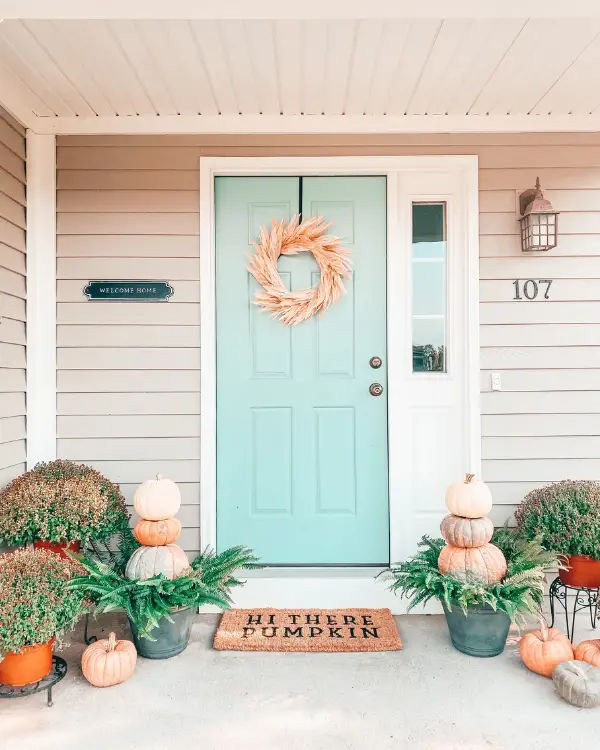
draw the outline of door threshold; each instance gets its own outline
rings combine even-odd
[[[373,579],[388,568],[380,566],[288,566],[266,566],[262,569],[243,571],[242,577],[249,579],[264,578],[311,578],[315,579],[338,578],[360,578]]]
[[[395,614],[406,614],[408,602],[392,593],[384,576],[375,578],[384,568],[272,568],[250,571],[243,571],[238,575],[246,583],[232,591],[234,608],[250,609],[258,608],[297,609],[388,608]],[[218,612],[218,609],[202,607],[203,612]]]

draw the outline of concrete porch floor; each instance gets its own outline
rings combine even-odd
[[[522,665],[514,646],[497,658],[486,660],[465,656],[452,648],[442,616],[409,615],[397,618],[404,645],[402,652],[351,654],[268,654],[212,651],[211,644],[218,617],[214,615],[198,616],[190,644],[183,654],[165,662],[139,659],[135,674],[127,683],[107,689],[94,689],[83,678],[79,666],[83,643],[81,628],[71,638],[71,645],[62,652],[69,665],[69,674],[55,689],[53,709],[45,705],[45,693],[13,701],[0,701],[0,749],[5,750],[107,750],[188,750],[380,750],[414,748],[421,750],[565,750],[587,750],[598,745],[600,708],[586,711],[569,706],[556,696],[551,681],[530,672]],[[91,632],[104,637],[112,625],[119,637],[130,637],[123,618],[105,616],[91,623]],[[579,615],[575,641],[594,637],[588,621]]]

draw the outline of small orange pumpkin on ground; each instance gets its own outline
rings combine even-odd
[[[107,687],[119,684],[127,680],[134,672],[137,659],[137,652],[133,642],[125,640],[116,640],[115,633],[111,632],[107,640],[99,640],[89,645],[82,654],[82,671],[86,679],[95,687]]]
[[[576,648],[574,652],[574,659],[586,662],[596,667],[600,667],[600,640],[596,639],[597,640],[587,640],[580,643]]]
[[[447,545],[442,550],[438,559],[438,568],[442,574],[452,575],[462,582],[476,581],[488,585],[501,581],[506,574],[507,568],[505,557],[499,548],[492,544],[486,544],[479,547],[465,548]]]
[[[520,640],[520,655],[523,662],[530,670],[546,677],[551,677],[553,668],[559,664],[574,659],[573,647],[567,636],[555,628],[549,628],[542,620],[540,629],[526,634]]]
[[[145,546],[161,546],[173,543],[179,538],[181,531],[181,523],[176,517],[170,517],[164,520],[153,521],[142,519],[137,522],[134,528],[134,534],[138,542]]]
[[[448,544],[453,546],[465,548],[479,547],[489,543],[493,535],[494,529],[493,524],[489,518],[485,517],[473,519],[460,517],[452,515],[448,515],[442,520],[440,528],[443,537]]]

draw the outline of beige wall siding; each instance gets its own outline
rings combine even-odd
[[[331,155],[478,154],[480,167],[480,244],[482,443],[484,475],[495,496],[494,521],[507,519],[529,488],[564,477],[600,478],[599,448],[600,288],[600,134],[442,135],[419,136],[95,136],[59,137],[58,160],[58,421],[60,454],[92,463],[125,486],[127,495],[157,467],[181,484],[185,500],[181,515],[186,529],[182,545],[191,550],[199,545],[199,279],[198,256],[199,157],[220,155]],[[560,246],[547,254],[531,257],[521,254],[515,212],[515,191],[531,187],[538,175],[560,215]],[[89,278],[164,278],[173,281],[176,295],[169,304],[86,304],[81,288]],[[515,278],[554,279],[549,300],[512,302]],[[503,392],[490,392],[490,373],[502,374]]]
[[[26,254],[25,231],[25,136],[23,128],[0,108],[0,488],[22,472],[25,468],[26,448],[26,407],[25,400],[26,378]]]

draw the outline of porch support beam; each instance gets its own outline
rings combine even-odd
[[[31,468],[39,461],[48,461],[56,458],[56,423],[57,419],[56,398],[56,140],[54,135],[40,135],[28,130],[26,142],[27,146],[27,468]]]
[[[454,116],[446,115],[362,116],[330,115],[270,115],[198,116],[172,115],[168,116],[71,117],[37,117],[34,127],[36,132],[60,135],[161,134],[249,134],[408,134],[431,133],[499,133],[553,132],[600,132],[600,115],[517,115],[495,116],[474,115]]]
[[[80,19],[299,19],[440,18],[587,18],[600,16],[600,4],[595,0],[580,0],[576,4],[569,0],[547,0],[543,3],[535,0],[458,0],[373,0],[366,4],[364,0],[304,0],[303,4],[283,3],[279,0],[229,0],[219,3],[209,0],[110,0],[55,0],[50,4],[45,0],[0,0],[0,17],[8,18]]]

